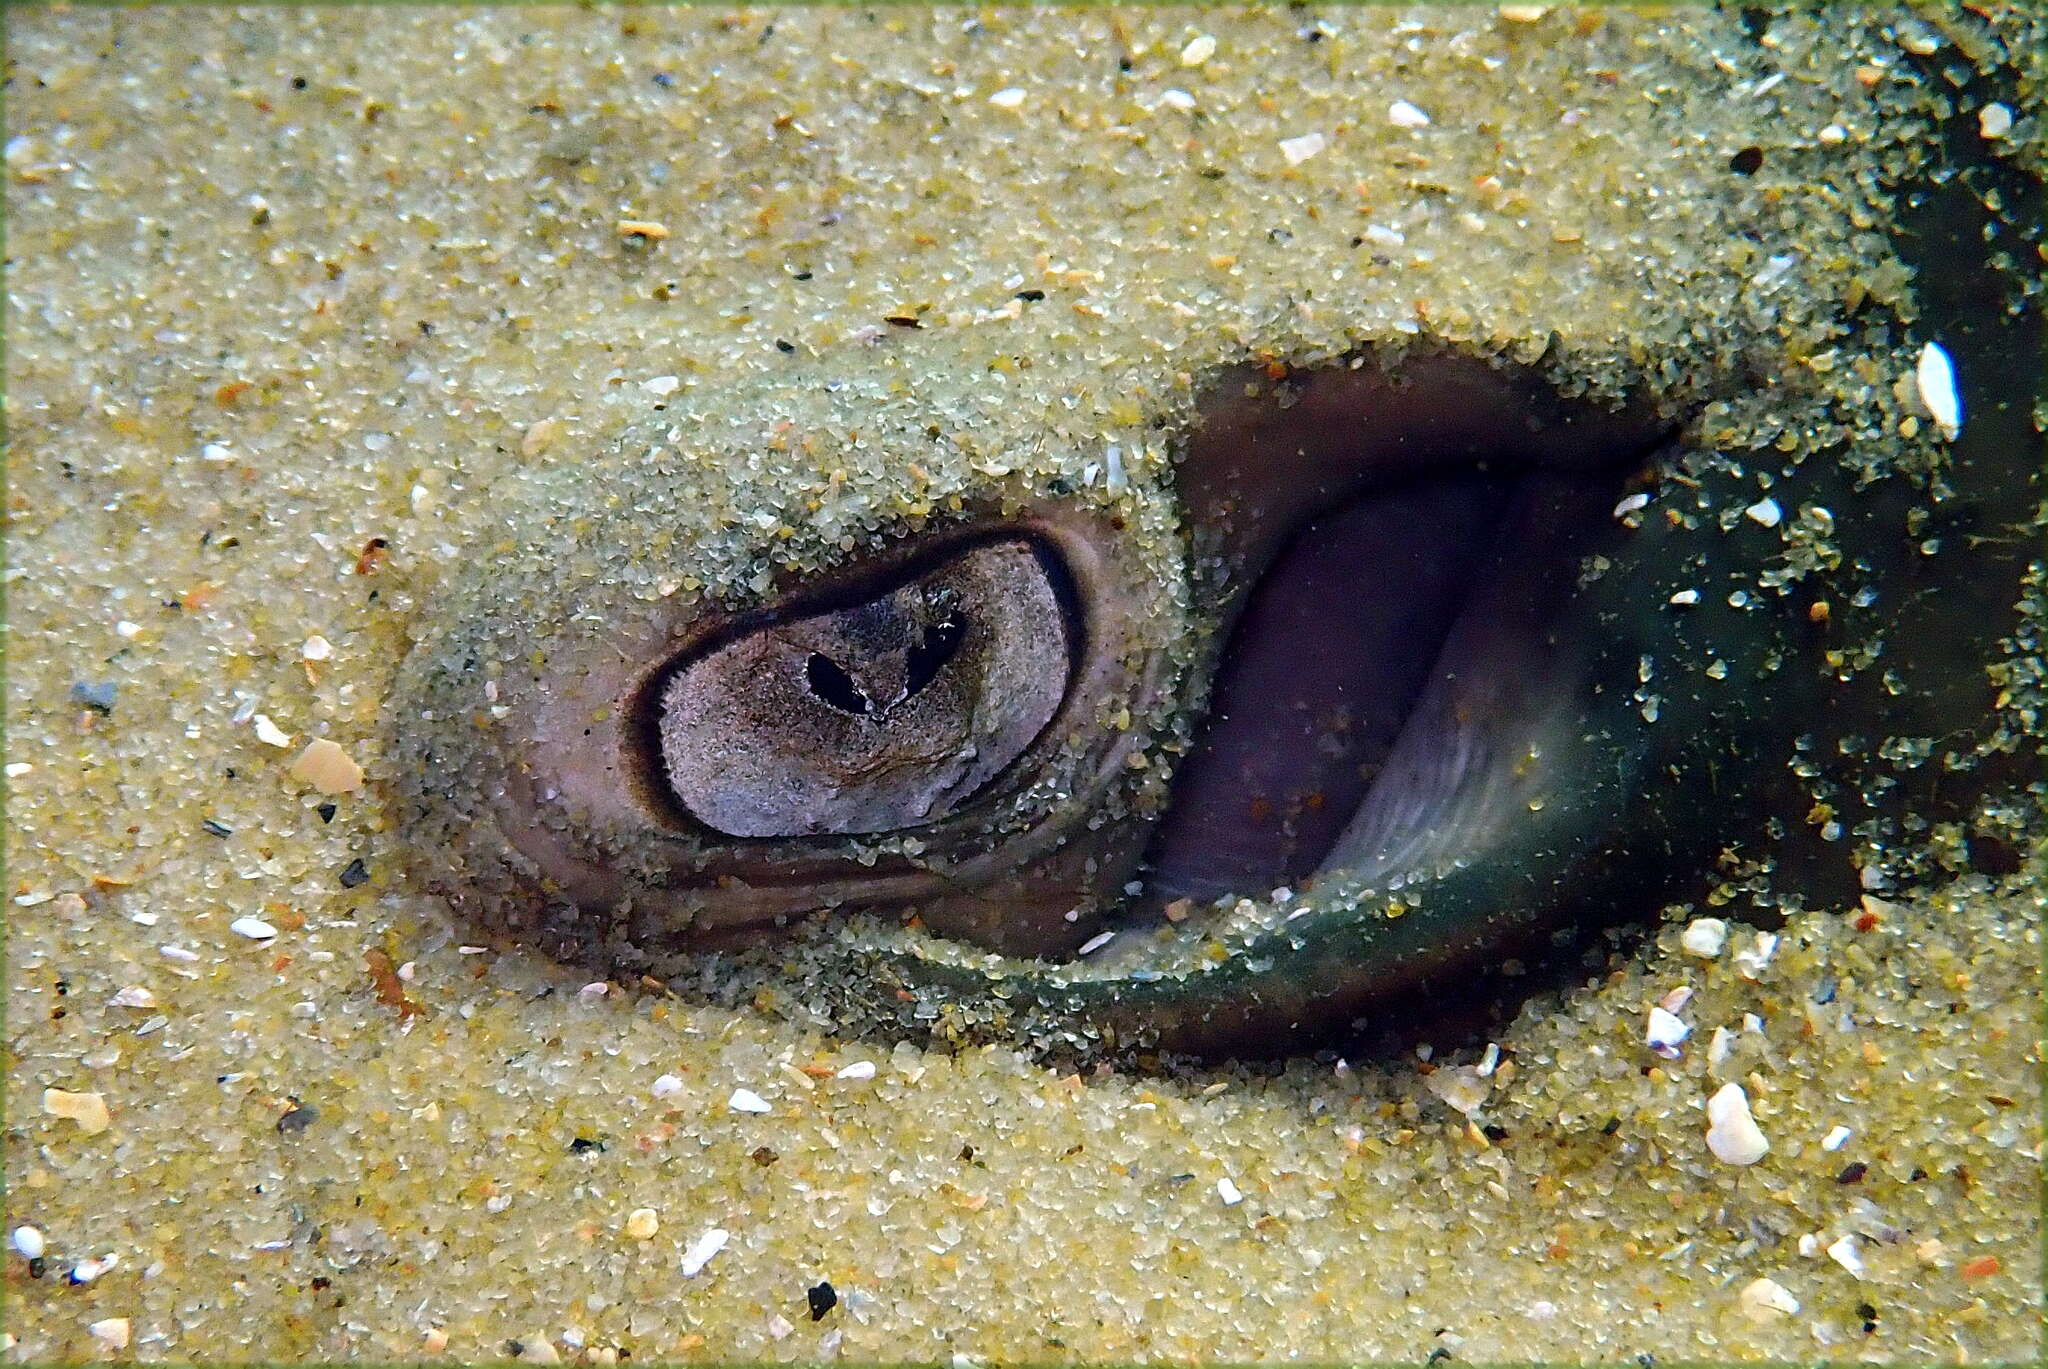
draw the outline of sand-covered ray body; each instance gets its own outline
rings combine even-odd
[[[1869,718],[1839,663],[1916,574],[1914,538],[1840,451],[1800,460],[1712,450],[1698,414],[1726,404],[1711,379],[1655,400],[1639,376],[1610,401],[1560,401],[1572,375],[1435,344],[1371,345],[1325,363],[1132,374],[1137,423],[1098,416],[1116,473],[1046,437],[1068,410],[1029,384],[1007,385],[996,432],[965,433],[914,381],[945,344],[885,339],[824,359],[824,371],[698,394],[508,510],[519,544],[468,566],[402,678],[397,711],[407,826],[435,862],[430,881],[482,926],[620,975],[690,975],[706,951],[764,947],[732,966],[733,984],[788,976],[788,940],[805,956],[807,990],[846,1030],[917,1031],[913,1006],[945,1005],[951,1029],[1085,1051],[1129,1045],[1261,1051],[1331,1035],[1358,1018],[1707,887],[1717,853],[1824,825],[1786,850],[1778,898],[1838,898],[1886,875],[1880,851],[1840,846],[1845,821],[1900,822],[1858,751]],[[724,797],[717,765],[695,774],[697,814],[661,759],[691,707],[715,730],[729,714],[671,684],[716,641],[779,641],[718,689],[761,693],[763,735],[796,729],[820,662],[847,649],[838,621],[897,603],[922,557],[985,556],[989,537],[1043,537],[1073,600],[1074,663],[1052,727],[1046,700],[1012,682],[1033,720],[962,810],[831,832],[814,820],[737,839],[704,813]],[[1384,573],[1389,537],[1448,563],[1440,628],[1366,627],[1359,658],[1288,659],[1331,634],[1327,604],[1249,647],[1225,640],[1259,628],[1247,604],[1275,591],[1365,607],[1406,592]],[[1206,850],[1258,832],[1289,767],[1315,771],[1315,798],[1356,769],[1370,780],[1344,794],[1309,857],[1217,863]],[[1317,514],[1353,507],[1375,520],[1335,538],[1298,590],[1273,589]],[[1330,726],[1277,682],[1312,669],[1334,680],[1346,721]],[[1369,766],[1336,747],[1361,708],[1387,733]],[[861,800],[836,760],[811,781],[829,807]],[[2014,742],[1966,707],[1945,717],[1994,751]],[[1259,731],[1261,709],[1308,722],[1291,749]],[[1941,700],[1890,688],[1884,711],[1940,717]],[[1965,794],[2014,776],[1957,752]],[[1955,571],[2018,578],[2014,558],[1997,550]],[[1470,505],[1485,509],[1448,549],[1432,541]],[[1249,738],[1210,743],[1209,704]],[[1387,658],[1413,658],[1408,688],[1387,688]],[[1270,656],[1269,679],[1244,682],[1243,655]],[[848,744],[888,760],[888,740],[857,731]],[[727,766],[724,785],[743,797],[750,774]],[[870,609],[823,608],[877,594]]]
[[[7,13],[7,1224],[43,1233],[44,1277],[10,1248],[8,1349],[33,1363],[125,1354],[191,1360],[548,1360],[1403,1360],[2039,1359],[2039,757],[2043,594],[2032,495],[1996,474],[2037,469],[2041,11],[1979,4],[1896,9],[1511,6],[1071,9],[586,7],[16,8]],[[1675,549],[1674,597],[1574,642],[1648,641],[1653,661],[1608,660],[1659,747],[1707,648],[1790,644],[1765,685],[1722,674],[1761,729],[1782,762],[1735,757],[1764,797],[1694,790],[1702,830],[1767,807],[1779,828],[1673,852],[1666,873],[1696,882],[1480,1030],[1441,1030],[1378,993],[1333,1055],[1275,1032],[1283,1062],[1070,1067],[1149,1037],[1241,1050],[1225,1009],[1328,1026],[1323,971],[1350,974],[1425,924],[1289,876],[1239,905],[1109,910],[1197,934],[1049,959],[962,949],[1049,908],[1090,871],[1050,863],[1041,888],[904,929],[900,904],[855,920],[740,908],[734,948],[663,951],[654,983],[445,897],[444,836],[488,893],[494,858],[407,738],[506,728],[537,648],[714,602],[751,645],[784,628],[898,711],[843,723],[840,736],[979,695],[968,678],[909,691],[933,658],[1003,669],[944,626],[976,590],[944,538],[977,518],[1031,521],[1030,545],[1199,561],[1187,472],[1212,403],[1315,404],[1303,376],[1430,355],[1512,360],[1570,401],[1645,400],[1675,425],[1680,475],[1628,486],[1573,533]],[[1216,730],[1194,639],[1169,707],[1131,717],[1170,818],[1308,774],[1270,723]],[[1345,546],[1403,522],[1378,501],[1320,513],[1242,621],[1284,626],[1311,610]],[[1212,843],[1203,818],[1147,849],[1193,887],[1350,834],[1297,824],[1293,849]],[[845,575],[933,590],[863,634],[772,611],[792,591],[841,613]],[[801,820],[852,830],[893,805],[967,814],[936,762]],[[401,663],[464,636],[489,647],[443,723],[403,722],[422,677]],[[1737,1166],[1707,1144],[1707,1103],[1736,1085],[1771,1149]],[[1234,696],[1328,704],[1280,650],[1246,655]],[[1414,494],[1441,528],[1500,516],[1492,475]],[[601,535],[645,499],[676,515],[636,552]],[[1382,567],[1426,627],[1433,582],[1422,559]],[[1219,615],[1206,572],[1165,596],[1176,623]],[[787,771],[760,764],[756,827],[786,822]],[[1364,725],[1341,761],[1387,768],[1401,739]],[[1510,998],[1542,978],[1540,958],[1485,954]],[[1961,406],[1930,406],[1919,379],[1938,343]],[[1362,610],[1319,656],[1346,661],[1384,625]],[[1116,543],[1103,511],[1175,511]],[[1388,696],[1429,689],[1380,655]],[[829,1279],[839,1304],[813,1322],[805,1292]],[[688,489],[651,494],[647,452]]]

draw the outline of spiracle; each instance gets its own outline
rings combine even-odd
[[[1828,804],[1836,833],[1875,802],[1812,735],[1866,687],[1811,660],[1874,626],[1868,607],[1901,558],[1903,517],[1845,538],[1842,523],[1871,501],[1852,462],[1787,466],[1761,501],[1741,460],[1704,449],[1691,413],[1651,395],[1568,398],[1537,366],[1414,344],[1296,367],[1272,358],[1221,371],[1151,411],[1097,463],[991,455],[892,381],[914,356],[848,357],[826,385],[809,375],[723,395],[724,424],[662,416],[599,459],[539,479],[505,521],[519,536],[480,550],[444,593],[399,680],[400,810],[428,882],[476,928],[607,973],[685,983],[733,1000],[779,996],[830,1029],[917,1037],[1002,1038],[1080,1055],[1156,1046],[1202,1053],[1283,1051],[1685,895],[1744,837],[1783,837]],[[1803,897],[1852,896],[1857,860],[1837,842],[1793,883]],[[1806,553],[1775,597],[1749,590],[1791,537]]]

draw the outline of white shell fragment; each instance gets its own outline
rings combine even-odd
[[[278,929],[267,921],[251,916],[238,918],[230,923],[230,930],[241,936],[253,940],[268,940],[278,936]]]
[[[1751,947],[1735,952],[1734,961],[1739,974],[1745,979],[1753,981],[1757,980],[1774,955],[1777,948],[1779,939],[1775,933],[1757,932]]]
[[[1289,166],[1297,166],[1320,154],[1327,146],[1327,140],[1321,132],[1312,132],[1283,140],[1278,144],[1283,157]]]
[[[13,1229],[10,1238],[13,1248],[25,1258],[33,1260],[43,1257],[46,1250],[46,1242],[44,1234],[40,1229],[32,1225],[21,1225]]]
[[[131,1337],[131,1324],[129,1318],[108,1318],[92,1322],[87,1329],[90,1335],[108,1349],[116,1351],[124,1350],[129,1346]]]
[[[1947,353],[1938,343],[1930,341],[1923,346],[1915,371],[1915,379],[1921,401],[1945,437],[1952,441],[1959,435],[1963,421],[1961,400],[1957,390],[1953,365]]]
[[[665,1073],[656,1078],[651,1087],[652,1096],[658,1100],[676,1096],[683,1091],[683,1082],[680,1077],[674,1074]]]
[[[725,1247],[731,1234],[723,1228],[711,1228],[704,1233],[685,1251],[679,1267],[683,1277],[692,1278],[701,1273],[711,1259]]]
[[[1396,100],[1388,108],[1388,119],[1397,127],[1412,129],[1428,126],[1432,122],[1429,116],[1421,109],[1407,100]]]
[[[143,1009],[150,1009],[158,1006],[158,1001],[152,991],[145,987],[136,985],[122,987],[109,1001],[110,1006]]]
[[[1980,109],[1978,117],[1980,136],[1987,140],[2003,139],[2010,131],[2014,123],[2012,110],[2002,103],[1993,102]]]
[[[999,108],[1012,110],[1020,108],[1026,99],[1026,92],[1020,87],[1008,87],[995,92],[988,97],[988,102]]]
[[[771,1111],[771,1105],[757,1093],[745,1088],[734,1089],[728,1101],[728,1107],[734,1111],[756,1114],[765,1114]]]
[[[1709,1123],[1706,1135],[1707,1146],[1716,1158],[1727,1164],[1744,1166],[1756,1163],[1769,1151],[1769,1144],[1752,1117],[1745,1091],[1739,1085],[1731,1083],[1725,1085],[1708,1099],[1707,1108]]]
[[[1491,1091],[1492,1079],[1482,1075],[1476,1067],[1460,1065],[1438,1069],[1424,1077],[1424,1083],[1431,1093],[1461,1113],[1470,1116],[1481,1106]]]
[[[1652,499],[1647,492],[1638,491],[1625,496],[1615,505],[1612,516],[1618,520],[1646,508]]]
[[[97,1257],[90,1257],[80,1261],[69,1271],[68,1278],[74,1284],[83,1285],[93,1283],[119,1265],[119,1257],[110,1252]]]
[[[1759,1277],[1744,1287],[1739,1295],[1740,1305],[1750,1318],[1757,1321],[1766,1321],[1781,1316],[1795,1315],[1800,1309],[1801,1304],[1787,1289],[1768,1277]]]
[[[1768,528],[1777,526],[1782,520],[1782,507],[1773,499],[1767,496],[1744,509],[1745,516],[1762,526]]]
[[[878,1070],[873,1061],[862,1060],[850,1063],[837,1071],[835,1077],[842,1080],[866,1080],[874,1078]]]
[[[1724,949],[1728,931],[1726,921],[1714,918],[1701,918],[1690,921],[1681,935],[1680,946],[1688,954],[1704,960],[1717,959]]]
[[[258,740],[273,747],[285,748],[290,746],[293,739],[291,735],[281,730],[267,714],[257,713],[252,719]]]
[[[1820,1143],[1823,1150],[1830,1153],[1840,1150],[1853,1134],[1852,1129],[1838,1125],[1830,1130]]]
[[[1654,1006],[1649,1009],[1646,1031],[1646,1044],[1659,1056],[1666,1059],[1677,1059],[1681,1053],[1679,1047],[1690,1033],[1691,1026],[1662,1007]]]
[[[1243,1198],[1242,1192],[1228,1176],[1217,1179],[1216,1190],[1219,1197],[1226,1206],[1234,1206],[1240,1203]]]
[[[1865,1266],[1854,1235],[1850,1234],[1841,1237],[1826,1247],[1826,1254],[1851,1275],[1860,1279],[1865,1274]]]
[[[1178,56],[1182,65],[1188,67],[1197,67],[1203,64],[1216,52],[1218,44],[1214,36],[1204,33],[1196,36],[1185,45]]]

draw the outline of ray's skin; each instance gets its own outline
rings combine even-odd
[[[724,990],[788,973],[787,946],[804,947],[803,985],[849,1030],[1007,1037],[1078,1053],[1157,1045],[1201,1053],[1284,1050],[1575,928],[1646,915],[1663,898],[1694,894],[1721,847],[1804,820],[1819,787],[1785,782],[1787,762],[1817,747],[1804,733],[1845,706],[1846,690],[1810,664],[1822,644],[1868,630],[1851,604],[1901,553],[1895,525],[1828,545],[1825,568],[1768,602],[1745,591],[1786,536],[1747,507],[1740,469],[1664,444],[1679,415],[1554,401],[1536,373],[1441,350],[1298,373],[1276,383],[1215,376],[1205,412],[1159,418],[1187,433],[1180,463],[1094,500],[991,482],[935,527],[882,529],[869,554],[777,585],[747,609],[682,595],[641,600],[598,578],[580,583],[538,565],[477,567],[405,668],[399,743],[422,758],[401,795],[436,889],[488,931],[609,972],[724,978]],[[1036,553],[1059,564],[1076,642],[1058,712],[1024,688],[1016,758],[929,823],[864,837],[872,822],[805,823],[745,839],[694,817],[657,769],[681,660],[718,661],[717,646],[765,631],[841,651],[846,601],[983,552],[994,529],[1018,566]],[[1464,566],[1409,566],[1445,639],[1401,664],[1364,667],[1367,694],[1400,700],[1368,740],[1380,783],[1352,786],[1310,842],[1323,856],[1265,855],[1309,887],[1278,905],[1209,868],[1245,780],[1204,755],[1290,756],[1260,725],[1233,743],[1231,718],[1190,742],[1225,637],[1293,532],[1337,511],[1333,546],[1293,554],[1343,563],[1347,516],[1374,538],[1415,517],[1489,529]],[[639,458],[549,489],[555,509],[625,507],[600,536],[629,550],[675,512],[635,497],[659,463]],[[1863,496],[1847,466],[1809,460],[1776,488],[1778,520],[1824,520],[1837,536]],[[1222,691],[1266,696],[1291,675],[1283,633]],[[1798,886],[1810,897],[1847,896],[1858,874],[1843,850]],[[1176,925],[1157,916],[1168,894],[1254,894]],[[1167,884],[1148,900],[1124,898],[1149,849]],[[487,721],[460,707],[487,676],[498,708]],[[1400,482],[1448,477],[1443,494],[1415,496]],[[1345,502],[1393,481],[1392,503]],[[1186,793],[1162,778],[1188,752]],[[1453,612],[1445,582],[1472,582]],[[690,782],[717,787],[715,764]]]

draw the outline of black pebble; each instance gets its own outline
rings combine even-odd
[[[295,1104],[291,1109],[279,1117],[276,1124],[276,1129],[279,1133],[288,1135],[301,1133],[319,1118],[317,1109],[309,1105]]]
[[[777,338],[775,342],[776,349],[784,354],[793,354],[796,350],[795,346],[788,341]]]
[[[811,1319],[815,1322],[820,1320],[838,1304],[838,1295],[829,1281],[822,1281],[807,1290],[807,1299]]]
[[[1867,1173],[1868,1167],[1866,1163],[1858,1161],[1848,1165],[1837,1175],[1837,1182],[1842,1185],[1859,1183]]]
[[[202,821],[202,826],[205,831],[218,837],[225,838],[232,835],[233,829],[225,824],[215,819],[209,818]]]
[[[317,806],[316,811],[323,822],[331,822],[338,811],[337,807],[334,803],[328,802]]]
[[[1739,174],[1747,176],[1755,174],[1763,163],[1764,155],[1760,147],[1750,146],[1742,149],[1731,157],[1729,163],[1730,169]]]
[[[93,710],[105,716],[111,714],[115,705],[118,685],[113,681],[95,682],[74,682],[70,689],[70,698],[74,703]]]
[[[602,1151],[608,1148],[603,1140],[579,1136],[573,1139],[569,1147],[572,1153],[582,1154],[594,1150]]]
[[[366,883],[370,877],[363,859],[358,858],[350,863],[337,877],[342,888],[352,889]]]

